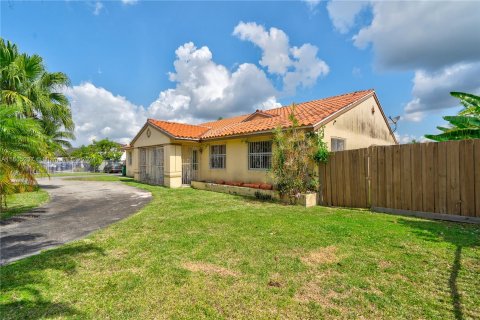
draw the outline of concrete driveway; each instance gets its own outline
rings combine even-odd
[[[22,214],[0,222],[0,265],[8,263],[38,253],[42,250],[58,246],[67,242],[84,237],[94,231],[109,225],[134,213],[151,200],[151,193],[116,182],[77,181],[66,178],[52,178],[50,179],[39,179],[39,184],[50,194],[50,202],[30,212]]]

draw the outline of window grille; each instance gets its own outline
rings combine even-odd
[[[331,151],[333,152],[337,151],[341,151],[345,150],[345,139],[337,138],[332,138],[331,141]]]
[[[128,153],[127,151],[128,165],[131,166],[132,164],[132,153],[130,150]]]
[[[226,145],[213,145],[211,146],[210,147],[210,168],[213,169],[222,169],[226,167]]]
[[[261,141],[257,142],[248,142],[248,157],[249,169],[252,170],[258,169],[261,170],[270,169],[272,161],[272,141]]]
[[[192,153],[192,168],[194,171],[198,170],[198,156],[197,152],[198,152],[197,150],[193,150]]]

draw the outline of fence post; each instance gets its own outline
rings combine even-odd
[[[366,169],[367,191],[367,207],[370,208],[372,207],[373,200],[375,189],[374,181],[372,181],[372,177],[373,171],[376,167],[376,159],[375,155],[376,151],[375,146],[372,146],[367,149],[366,158]]]

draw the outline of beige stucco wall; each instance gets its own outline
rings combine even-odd
[[[127,150],[127,159],[126,172],[127,176],[132,177],[137,180],[139,179],[139,161],[140,163],[139,154],[139,148],[145,147],[164,146],[164,181],[166,186],[173,187],[181,187],[181,145],[175,143],[167,136],[151,125],[147,125],[142,130],[132,145],[132,149]],[[131,153],[132,157],[132,163],[129,165],[128,157],[128,153]],[[148,130],[150,133],[150,137],[147,133]]]
[[[165,186],[173,188],[177,188],[182,186],[182,164],[181,149],[181,145],[176,144],[164,145],[164,155],[165,159],[164,166],[164,178]]]
[[[132,177],[138,180],[139,166],[139,147],[152,146],[163,145],[171,143],[171,139],[166,135],[162,133],[151,125],[145,125],[140,132],[137,138],[132,145],[132,149],[127,150],[126,173],[127,177]],[[128,159],[129,155],[127,154],[130,152],[132,156],[132,163],[130,166]],[[150,131],[150,138],[147,134],[147,129],[151,130]]]
[[[233,139],[210,141],[202,143],[202,151],[200,157],[200,166],[199,179],[213,181],[217,180],[234,181],[239,181],[247,183],[257,182],[264,183],[271,183],[271,178],[266,170],[248,170],[248,142],[271,140],[273,135],[263,135],[261,136],[255,136]],[[210,145],[215,145],[218,144],[226,144],[226,169],[210,169],[209,161],[210,149]]]
[[[372,96],[365,101],[339,116],[325,125],[325,140],[330,148],[331,138],[342,138],[346,140],[345,149],[354,149],[365,148],[374,145],[388,145],[395,144],[395,140],[390,133],[389,128],[385,121],[378,105]],[[374,112],[372,114],[372,108],[374,108]]]

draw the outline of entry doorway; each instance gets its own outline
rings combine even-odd
[[[198,148],[190,146],[182,146],[182,185],[190,185],[192,180],[198,179],[199,162]]]

